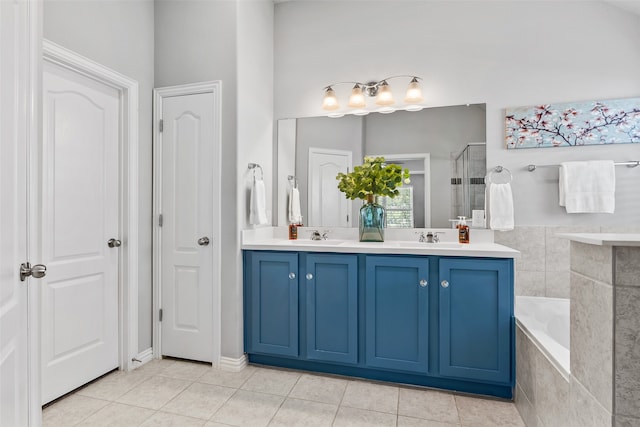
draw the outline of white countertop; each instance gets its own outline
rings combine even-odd
[[[556,236],[578,242],[595,245],[606,246],[640,246],[640,233],[558,233]]]
[[[493,242],[493,234],[482,229],[482,233],[471,231],[471,244],[461,244],[454,240],[448,240],[444,238],[438,243],[420,243],[413,232],[386,233],[384,242],[359,242],[357,238],[357,228],[353,237],[351,230],[345,233],[338,231],[332,232],[327,240],[311,241],[304,229],[297,240],[289,240],[284,231],[274,228],[271,233],[266,230],[251,230],[243,232],[242,249],[247,250],[266,250],[289,251],[347,253],[388,254],[427,255],[476,257],[520,258],[520,252],[516,250]],[[457,230],[433,230],[440,232],[446,237],[457,236]],[[472,241],[476,233],[477,242]]]

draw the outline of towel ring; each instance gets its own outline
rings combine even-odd
[[[506,168],[502,166],[497,166],[490,170],[487,175],[486,178],[487,183],[504,184],[512,182],[512,175],[510,171]]]
[[[253,175],[255,179],[256,177],[256,168],[260,170],[260,180],[262,180],[264,176],[262,167],[259,164],[255,163],[249,163],[248,165],[248,169],[253,170]]]

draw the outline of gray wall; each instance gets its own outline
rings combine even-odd
[[[275,67],[275,118],[306,117],[326,114],[321,109],[322,88],[333,82],[380,79],[390,75],[414,73],[424,78],[422,84],[426,105],[438,106],[487,103],[487,166],[503,165],[512,171],[516,225],[570,225],[631,223],[636,221],[640,206],[637,190],[638,169],[617,168],[616,214],[567,215],[557,204],[557,171],[550,169],[529,173],[524,168],[528,163],[555,164],[561,161],[607,158],[618,160],[638,158],[638,144],[550,149],[506,150],[504,140],[504,108],[549,103],[640,96],[640,18],[602,1],[434,1],[383,1],[366,3],[366,16],[384,16],[384,32],[362,17],[363,1],[328,2],[324,1],[284,2],[276,4]],[[334,86],[343,106],[348,96],[350,85]],[[406,85],[389,81],[396,99],[402,99]],[[331,31],[327,31],[327,22],[331,22]]]
[[[151,300],[152,246],[151,234],[152,188],[152,134],[151,130],[154,49],[154,2],[145,0],[135,1],[64,1],[50,0],[43,3],[43,30],[45,38],[106,66],[138,81],[139,87],[139,217],[139,278],[138,287],[139,315],[138,350],[142,351],[151,347],[152,330]]]
[[[267,1],[226,0],[220,1],[196,1],[156,0],[155,15],[155,86],[159,87],[213,80],[222,80],[222,210],[221,214],[222,236],[221,278],[222,306],[222,355],[238,359],[243,353],[242,330],[242,281],[240,241],[240,230],[248,227],[248,190],[251,176],[246,163],[255,162],[263,165],[265,184],[269,193],[272,179],[273,95],[271,83],[273,79],[273,5]]]

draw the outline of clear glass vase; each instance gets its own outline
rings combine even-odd
[[[359,227],[359,236],[361,242],[384,242],[384,229],[386,225],[385,210],[381,205],[374,203],[373,195],[369,195],[367,199],[367,203],[362,206],[360,210]]]

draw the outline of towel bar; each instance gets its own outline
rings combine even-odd
[[[628,161],[626,162],[615,162],[614,165],[617,166],[626,166],[630,168],[639,166],[640,165],[640,161]],[[529,172],[533,172],[538,168],[544,167],[542,168],[549,167],[557,167],[561,166],[559,164],[553,165],[540,165],[530,164],[526,167]]]

